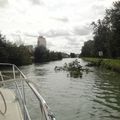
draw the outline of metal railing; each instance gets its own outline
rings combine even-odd
[[[20,70],[16,65],[7,63],[0,63],[0,66],[2,67],[6,66],[4,67],[11,67],[12,69],[12,71],[9,71],[7,72],[12,74],[10,75],[3,75],[3,73],[6,73],[1,70],[0,71],[0,79],[1,77],[0,85],[3,85],[4,86],[10,82],[15,83],[15,87],[16,85],[15,89],[17,92],[19,96],[19,99],[22,104],[24,120],[32,120],[26,104],[27,102],[26,103],[25,87],[25,82],[30,89],[31,89],[34,94],[36,98],[39,102],[40,109],[42,113],[42,117],[43,115],[42,119],[44,116],[44,120],[55,120],[55,118],[53,114],[50,110],[50,109],[45,101],[38,91],[34,86],[32,82],[28,80],[24,74]],[[3,79],[6,77],[7,78],[11,78],[8,80]],[[19,84],[21,81],[21,87],[20,85],[20,84]],[[19,81],[19,82],[18,84],[17,82]]]

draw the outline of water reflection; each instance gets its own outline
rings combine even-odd
[[[45,76],[47,74],[47,70],[46,69],[36,68],[34,72],[36,76]]]
[[[120,119],[120,75],[112,72],[101,69],[94,68],[90,68],[95,72],[92,72],[88,74],[83,74],[83,75],[82,79],[78,78],[73,78],[67,77],[66,73],[64,72],[55,72],[54,69],[55,66],[63,66],[65,62],[69,63],[75,59],[64,59],[61,61],[51,62],[46,64],[42,64],[26,66],[22,67],[22,71],[34,82],[36,83],[38,87],[40,92],[46,100],[56,115],[57,120],[109,120],[115,120]],[[81,64],[84,66],[87,63],[80,59]]]

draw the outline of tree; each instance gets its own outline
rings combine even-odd
[[[111,25],[111,28],[113,36],[111,43],[112,56],[115,57],[120,57],[120,1],[115,2],[113,4],[113,8],[109,9],[106,15],[109,20],[109,24]]]
[[[25,46],[21,46],[17,47],[16,44],[12,44],[12,43],[6,41],[5,36],[4,37],[1,33],[0,35],[0,62],[5,62],[12,63],[18,65],[23,65],[32,63],[31,57],[29,52],[27,48]]]
[[[76,56],[76,54],[74,53],[70,53],[70,57],[73,58],[77,57]]]
[[[62,53],[60,52],[56,53],[58,54],[58,59],[61,60],[62,58]]]
[[[62,59],[62,55],[61,52],[56,52],[47,50],[44,46],[39,46],[35,48],[34,56],[35,60],[36,63],[49,62],[50,61],[61,60]]]
[[[39,46],[35,48],[34,56],[35,58],[35,62],[47,62],[47,56],[48,52],[46,48],[43,46]]]
[[[103,52],[103,56],[106,57],[111,57],[110,46],[110,36],[111,38],[110,33],[110,28],[107,26],[106,21],[105,19],[101,20],[98,20],[98,22],[93,24],[94,28],[94,33],[93,31],[94,36],[93,40],[94,38],[94,53],[97,58],[98,56],[98,52],[101,51]]]
[[[81,56],[88,57],[94,56],[94,41],[90,40],[86,42],[85,41],[83,48],[82,46],[82,51]]]
[[[94,52],[94,56],[97,57],[98,57],[98,52],[101,51],[103,52],[103,57],[112,58],[110,57],[115,58],[120,57],[120,1],[118,1],[113,3],[113,7],[109,9],[106,10],[105,16],[102,20],[98,20],[98,22],[97,23],[93,22],[93,24],[92,22],[93,28],[94,33],[93,31],[94,38],[93,36],[94,46],[94,51],[93,51],[89,49],[90,45],[88,45],[88,43],[90,44],[89,42],[84,44],[83,48],[82,49],[82,53],[81,53],[84,57],[84,55],[88,56],[90,55],[90,51],[93,52]]]

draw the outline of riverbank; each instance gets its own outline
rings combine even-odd
[[[82,59],[91,63],[93,64],[91,65],[98,66],[111,70],[112,70],[116,72],[119,72],[120,74],[120,59],[107,59],[93,58],[82,58]]]

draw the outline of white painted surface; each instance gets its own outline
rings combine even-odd
[[[5,115],[4,116],[0,114],[0,120],[23,120],[23,118],[19,104],[17,100],[16,99],[15,94],[12,90],[1,88],[0,89],[0,90],[2,93],[5,99],[7,106],[7,111]],[[2,98],[0,95],[0,110],[4,111],[4,103]]]

